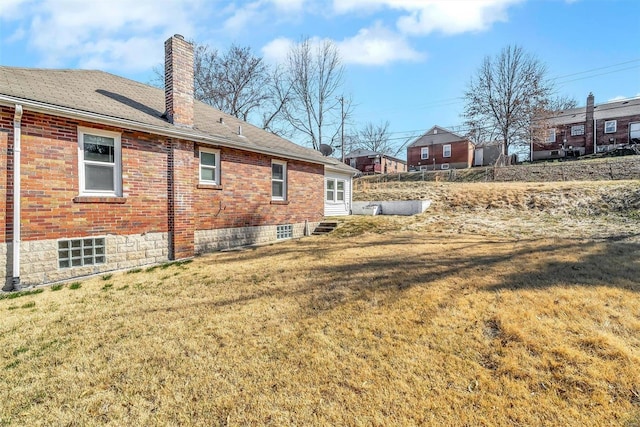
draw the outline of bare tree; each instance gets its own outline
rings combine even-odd
[[[529,138],[532,143],[538,146],[544,146],[548,135],[548,131],[553,127],[553,120],[560,115],[567,109],[575,108],[577,105],[577,101],[573,98],[565,96],[555,96],[557,97],[550,98],[536,107],[531,125]]]
[[[317,149],[323,144],[337,146],[342,140],[342,127],[350,116],[352,103],[342,95],[344,69],[339,56],[337,47],[328,40],[315,46],[308,38],[291,47],[285,63],[275,67],[270,67],[252,53],[250,48],[233,45],[226,51],[222,53],[203,44],[194,43],[194,72],[195,98],[246,121],[252,122],[273,133],[293,139]],[[164,84],[164,73],[161,67],[154,67],[154,77],[149,83],[161,88]]]
[[[335,145],[336,141],[340,141],[341,126],[349,115],[351,103],[341,96],[344,73],[344,69],[336,46],[330,41],[323,41],[315,47],[308,38],[291,47],[283,71],[279,76],[281,80],[273,85],[278,88],[277,96],[281,119],[291,128],[291,137],[298,137],[315,149],[319,149],[320,144]]]
[[[353,142],[354,148],[359,148],[390,155],[396,155],[395,150],[390,141],[389,128],[390,124],[388,120],[377,124],[370,122],[366,123],[363,128],[362,128],[357,131]]]
[[[243,120],[248,121],[250,116],[254,113],[258,114],[260,109],[271,97],[271,76],[269,67],[258,57],[253,54],[250,47],[241,47],[233,44],[228,50],[221,54],[207,45],[194,43],[194,94],[195,98]],[[161,67],[154,67],[154,76],[150,83],[161,88],[164,84],[164,72]]]
[[[482,131],[494,134],[503,141],[503,154],[507,154],[511,146],[529,144],[530,131],[536,112],[547,108],[554,87],[546,77],[547,67],[536,58],[528,54],[519,46],[507,46],[495,57],[486,56],[476,75],[472,78],[465,93],[466,102],[464,114],[467,125],[476,132]]]
[[[271,96],[268,90],[270,86],[270,76],[268,67],[260,58],[253,55],[250,47],[240,47],[233,44],[223,55],[219,56],[214,68],[214,85],[206,88],[218,95],[212,98],[212,105],[221,110],[246,121],[252,112],[259,109],[264,102]]]

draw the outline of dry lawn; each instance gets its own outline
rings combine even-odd
[[[395,200],[407,191],[436,200],[432,210],[414,217],[347,218],[333,235],[306,238],[243,251],[211,254],[194,260],[136,272],[109,275],[0,301],[0,425],[305,425],[564,426],[569,425],[640,426],[640,269],[639,182],[609,184],[607,208],[595,214],[579,203],[590,196],[598,200],[601,184],[581,184],[584,197],[573,198],[578,184],[512,185],[494,184],[421,184],[419,188],[369,188],[358,197],[372,197],[385,190]]]

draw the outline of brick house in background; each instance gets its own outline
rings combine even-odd
[[[391,156],[386,154],[370,150],[362,149],[357,149],[345,155],[345,163],[365,174],[375,174],[398,173],[407,171],[407,163],[403,160]]]
[[[447,129],[438,126],[434,126],[407,147],[407,163],[410,170],[439,170],[468,168],[472,166],[474,155],[474,145],[470,140]]]
[[[0,240],[0,273],[8,279],[4,290],[23,285],[40,284],[101,272],[190,257],[200,253],[241,245],[300,236],[324,217],[325,168],[350,187],[354,169],[227,115],[193,98],[193,46],[177,35],[165,42],[166,91],[100,71],[76,70],[53,70],[0,67],[0,160],[6,173],[0,175],[0,213],[5,225]],[[343,202],[348,212],[350,199]]]
[[[611,102],[595,105],[593,93],[588,95],[586,106],[580,107],[559,112],[554,117],[540,120],[546,130],[544,140],[532,142],[532,160],[554,159],[610,151],[629,144],[640,144],[640,98]]]

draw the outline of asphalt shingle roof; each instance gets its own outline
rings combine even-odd
[[[446,144],[458,141],[467,141],[466,138],[450,130],[436,125],[424,134],[416,139],[413,143],[409,144],[408,147],[419,147],[437,144]]]
[[[599,104],[594,107],[594,118],[597,120],[616,119],[614,118],[636,115],[640,115],[640,98],[635,98],[627,100],[610,102]],[[586,119],[586,106],[574,108],[559,112],[556,117],[549,119],[550,124],[560,125],[562,124],[583,123]]]
[[[0,66],[0,94],[13,98],[45,104],[54,111],[58,106],[76,111],[95,114],[101,117],[127,120],[144,127],[150,127],[149,133],[156,133],[152,128],[157,128],[176,131],[185,130],[168,122],[164,116],[165,108],[165,97],[164,90],[102,71],[92,70],[69,70],[20,68]],[[199,101],[194,102],[194,127],[187,130],[189,134],[207,139],[219,140],[222,146],[226,140],[234,146],[249,150],[264,150],[275,153],[285,158],[301,158],[312,162],[331,165],[347,172],[358,172],[348,166],[337,164],[317,151],[299,145],[250,124]]]

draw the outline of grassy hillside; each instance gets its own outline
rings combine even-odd
[[[561,184],[472,186],[440,184],[410,188],[369,188],[357,198],[433,198],[433,208],[415,217],[345,217],[336,233],[234,252],[214,253],[192,261],[97,277],[0,299],[0,409],[0,425],[221,425],[302,425],[565,426],[569,425],[640,426],[640,227],[638,223],[638,182],[608,186]]]
[[[640,180],[630,181],[620,181],[533,183],[455,183],[407,182],[367,183],[359,186],[360,191],[354,192],[354,200],[432,200],[432,205],[424,214],[408,217],[355,218],[356,222],[383,221],[396,228],[423,229],[427,232],[463,232],[484,235],[496,235],[517,237],[554,236],[600,238],[622,235],[631,235],[640,232]],[[354,223],[350,223],[343,232],[353,227]],[[367,228],[355,227],[363,230]]]

